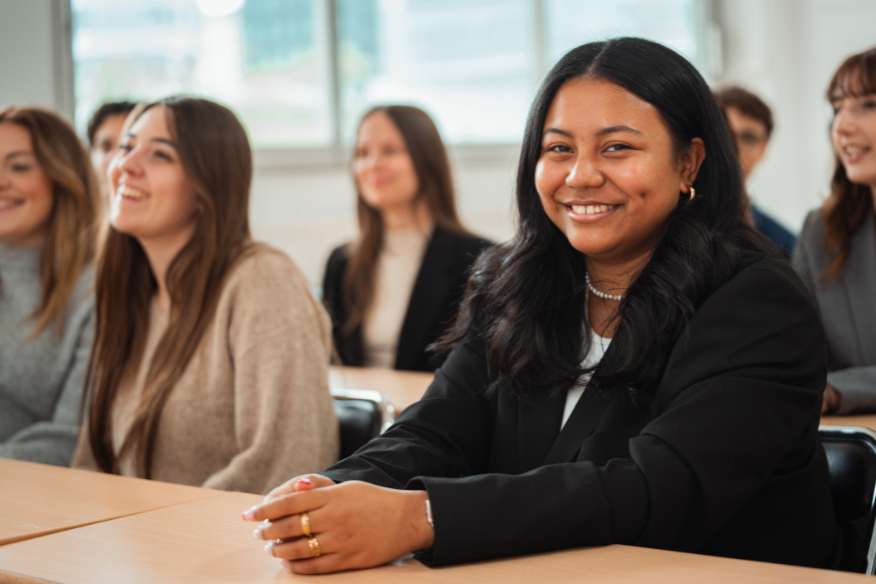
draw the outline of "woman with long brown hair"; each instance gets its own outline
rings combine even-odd
[[[848,57],[838,68],[829,84],[826,97],[834,109],[831,138],[835,159],[830,195],[821,207],[809,213],[793,257],[794,265],[816,296],[827,335],[829,350],[829,370],[822,408],[823,413],[846,413],[876,410],[876,313],[873,308],[876,297],[876,218],[874,212],[876,197],[876,46]]]
[[[98,213],[98,186],[86,151],[70,125],[57,114],[39,108],[10,107],[0,111],[0,456],[68,466],[76,443],[84,381],[91,345],[94,304],[92,291],[96,220]]]
[[[344,365],[391,367],[396,369],[432,371],[441,362],[426,349],[441,336],[456,314],[471,263],[491,243],[468,232],[458,218],[448,156],[438,130],[428,114],[418,108],[404,105],[383,105],[368,110],[360,120],[352,164],[352,173],[357,195],[358,239],[333,250],[327,262],[323,283],[323,300],[332,318],[335,347],[340,360]]]
[[[110,216],[112,226],[98,261],[96,338],[89,373],[90,406],[87,424],[76,455],[76,465],[117,473],[228,490],[263,492],[291,469],[314,469],[336,458],[337,427],[326,382],[331,340],[328,320],[297,267],[284,253],[250,240],[248,212],[253,159],[245,131],[230,109],[203,99],[179,97],[147,104],[127,131],[109,174],[113,192]]]

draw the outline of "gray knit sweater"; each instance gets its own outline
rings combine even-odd
[[[39,270],[40,249],[14,247],[0,243],[0,457],[12,458],[68,466],[77,440],[84,380],[91,346],[94,304],[92,290],[93,272],[90,268],[82,276],[68,308],[62,334],[53,323],[38,337],[32,338],[33,321],[29,318],[42,297]]]

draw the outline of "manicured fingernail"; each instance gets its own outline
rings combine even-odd
[[[262,535],[263,527],[258,527],[253,530],[253,537],[258,540],[264,539],[262,537]]]
[[[275,541],[269,541],[269,542],[265,544],[264,548],[267,553],[273,556],[273,549],[275,545]]]
[[[254,506],[244,511],[242,515],[243,519],[248,520],[254,520],[255,518],[255,514],[257,507]]]

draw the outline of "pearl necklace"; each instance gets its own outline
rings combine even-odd
[[[596,288],[592,283],[588,272],[585,274],[586,284],[589,291],[599,298],[612,301],[619,302],[623,300],[624,296],[623,294],[618,294],[618,295],[606,293]]]

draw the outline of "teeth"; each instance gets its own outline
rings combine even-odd
[[[867,148],[863,146],[853,145],[848,145],[843,148],[843,152],[849,157],[855,157],[860,155],[866,152]]]
[[[118,188],[116,192],[117,196],[125,198],[133,199],[138,200],[144,198],[145,194],[141,191],[128,186],[122,183]]]
[[[0,210],[5,210],[13,208],[19,205],[20,201],[16,199],[4,198],[0,198]]]
[[[612,210],[613,206],[611,205],[600,204],[596,205],[573,205],[570,207],[575,214],[590,215],[602,213],[606,213]]]

